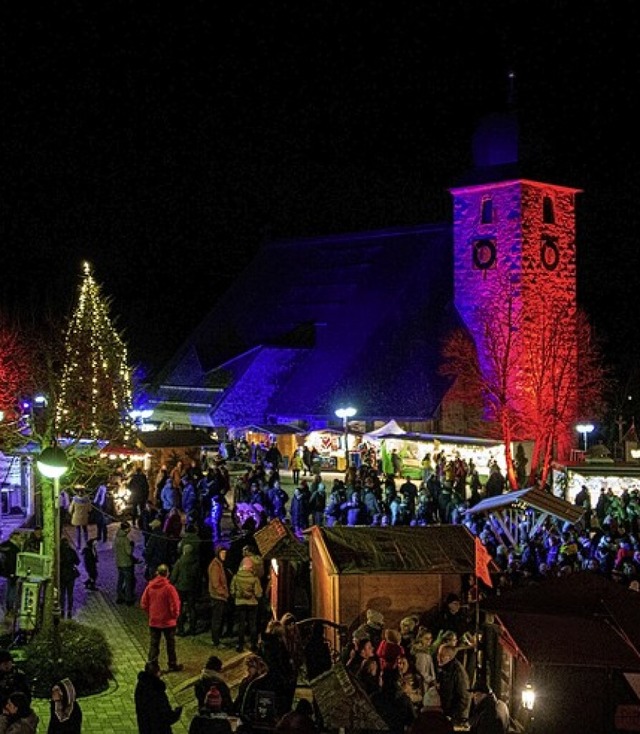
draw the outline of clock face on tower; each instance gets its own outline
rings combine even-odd
[[[550,271],[555,270],[560,261],[560,253],[556,242],[554,238],[545,237],[543,240],[540,251],[540,259],[544,268]]]
[[[486,270],[493,267],[496,262],[496,250],[495,241],[488,239],[482,239],[474,242],[473,247],[473,264],[476,269]]]

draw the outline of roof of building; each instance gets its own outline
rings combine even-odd
[[[174,447],[179,448],[212,446],[218,444],[217,440],[213,439],[207,431],[198,429],[186,430],[163,430],[146,432],[140,433],[138,439],[141,445],[147,449],[168,448]]]
[[[640,631],[637,621],[640,617],[640,594],[597,574],[583,572],[550,579],[482,600],[481,608],[495,613],[519,651],[533,664],[565,665],[599,667],[615,667],[640,670]]]
[[[479,514],[485,512],[491,512],[514,504],[521,503],[534,509],[551,515],[567,522],[575,523],[582,517],[584,510],[537,487],[532,487],[508,492],[500,495],[486,498],[471,507],[465,514]]]
[[[360,420],[386,419],[390,414],[404,420],[423,420],[435,414],[451,381],[438,373],[442,339],[451,329],[462,325],[452,304],[451,228],[447,224],[414,227],[269,243],[220,299],[168,365],[161,380],[164,385],[199,387],[228,383],[224,398],[215,406],[211,418],[213,425],[232,425],[235,414],[258,424],[334,416],[335,407],[347,401],[357,406]]]
[[[346,527],[342,526],[326,527],[314,526],[309,532],[313,541],[324,545],[337,573],[343,574],[384,573],[465,574],[474,573],[474,537],[464,525],[442,525],[427,527]]]

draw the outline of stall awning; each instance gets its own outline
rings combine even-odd
[[[364,434],[364,440],[372,440],[385,437],[395,436],[402,437],[406,433],[396,421],[393,419],[377,429]]]
[[[467,510],[465,514],[477,514],[494,510],[521,502],[534,509],[551,515],[567,522],[576,523],[582,516],[583,510],[566,501],[535,487],[531,487],[506,493],[495,497],[486,498]]]

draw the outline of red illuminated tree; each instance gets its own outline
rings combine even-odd
[[[6,431],[7,427],[15,426],[22,414],[21,397],[25,395],[29,395],[33,388],[32,356],[28,339],[18,325],[12,323],[6,315],[0,314],[0,409],[3,414],[3,423]]]
[[[518,282],[502,281],[493,301],[496,305],[491,313],[481,309],[476,313],[474,334],[460,330],[450,335],[444,346],[442,372],[456,379],[451,398],[469,406],[476,406],[481,399],[485,418],[499,426],[504,445],[508,481],[513,489],[519,485],[510,446],[516,441],[533,440],[529,482],[533,482],[537,474],[545,481],[558,448],[563,455],[567,454],[573,438],[573,426],[581,415],[596,417],[603,412],[606,377],[595,340],[585,315],[571,312],[571,303],[529,299],[526,310],[520,306]]]

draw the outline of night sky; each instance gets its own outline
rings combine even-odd
[[[2,261],[4,274],[0,307],[33,318],[66,317],[75,298],[83,259],[91,261],[136,361],[156,368],[171,356],[264,240],[452,220],[449,188],[471,165],[471,137],[480,117],[506,105],[509,71],[515,71],[519,119],[546,143],[541,150],[555,181],[584,189],[578,200],[578,299],[606,341],[607,355],[626,379],[638,359],[640,336],[637,295],[640,258],[639,213],[640,10],[634,2],[431,1],[299,2],[217,4],[204,2],[142,4],[118,2],[49,2],[36,9],[27,3],[5,8],[2,75]]]

